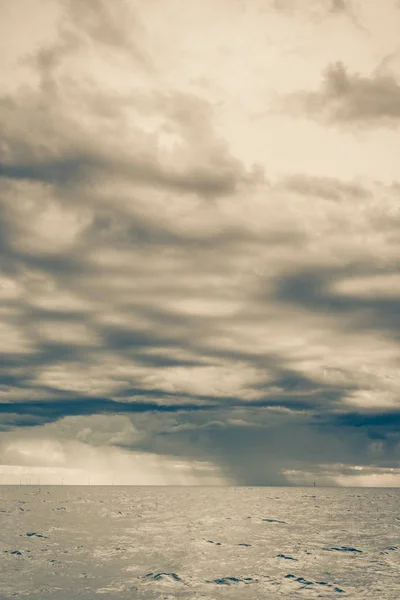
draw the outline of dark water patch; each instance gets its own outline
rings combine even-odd
[[[28,537],[35,537],[39,538],[48,539],[48,536],[46,536],[36,532],[27,532],[26,535]]]
[[[13,550],[15,551],[11,551],[10,554],[16,556],[22,556],[22,552],[18,550]],[[9,551],[4,551],[7,552]]]
[[[156,573],[150,572],[143,577],[148,580],[158,581],[162,580],[179,582],[183,582],[182,578],[175,573],[173,572],[169,573],[165,572]]]
[[[212,540],[207,540],[207,543],[213,544],[219,546],[223,545],[219,542],[216,542]]]
[[[290,573],[285,576],[285,579],[289,579],[300,584],[300,585],[304,587],[308,587],[312,585],[315,586],[322,586],[326,588],[329,588],[338,593],[343,593],[344,590],[328,582],[324,581],[312,581],[305,578],[301,576],[297,576],[291,573]]]
[[[318,584],[316,585],[326,586],[333,589],[333,591],[341,593],[345,592],[344,591],[344,590],[334,585],[324,581],[319,581],[314,583]]]
[[[295,581],[304,585],[313,585],[314,583],[314,582],[307,580],[300,576],[301,577],[297,577],[293,574],[290,573],[288,574],[284,577],[288,579],[292,579]]]
[[[212,580],[207,580],[207,583],[212,583],[218,585],[231,585],[238,584],[242,583],[247,585],[253,583],[257,583],[259,580],[249,577],[239,578],[241,577],[228,576],[230,577],[225,577],[219,578]]]
[[[252,544],[243,543],[239,543],[238,546],[246,547],[250,547],[251,545]]]
[[[270,523],[287,524],[287,522],[281,521],[282,520],[272,519],[262,519],[262,521]]]
[[[324,548],[324,550],[331,551],[347,552],[354,553],[362,553],[362,550],[360,550],[356,548],[348,546],[339,546],[341,547],[336,547]]]
[[[296,561],[298,560],[292,557],[292,556],[281,554],[280,554],[275,555],[279,558],[282,558],[288,560]]]

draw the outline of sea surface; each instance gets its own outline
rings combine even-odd
[[[189,599],[370,598],[377,600],[400,600],[400,489],[239,487],[235,488],[142,487],[2,486],[0,492],[0,600],[22,597],[33,600],[118,599]]]

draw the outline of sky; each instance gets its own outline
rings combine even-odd
[[[0,483],[187,485],[301,485],[400,486],[400,464],[400,170],[400,3],[396,0],[98,0],[31,0],[27,3],[2,0],[0,30]]]

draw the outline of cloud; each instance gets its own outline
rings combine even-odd
[[[297,88],[303,73],[282,50],[285,37],[306,26],[296,10],[290,26],[276,11],[249,13],[245,26],[236,5],[198,4],[195,16],[182,5],[179,26],[165,18],[172,5],[94,2],[88,7],[72,1],[57,3],[51,18],[39,10],[36,31],[19,43],[0,103],[0,259],[1,371],[0,375],[1,459],[6,477],[12,467],[58,480],[86,482],[90,471],[103,483],[109,483],[116,469],[122,482],[146,481],[159,483],[230,482],[251,485],[292,483],[317,471],[330,482],[338,482],[354,465],[389,470],[398,458],[397,412],[399,392],[397,290],[399,185],[381,180],[382,166],[371,162],[361,174],[352,159],[341,156],[344,140],[339,131],[333,145],[322,120],[318,145],[330,151],[310,155],[310,165],[325,161],[324,169],[301,169],[303,151],[315,129],[306,119],[299,140],[288,117],[257,121],[253,115],[271,103],[271,91]],[[387,78],[351,76],[341,64],[327,69],[323,90],[296,95],[297,107],[315,110],[325,118],[350,122],[356,114],[378,123],[382,103],[369,85],[393,89]],[[279,67],[267,56],[282,57],[292,74]],[[257,45],[257,60],[246,54],[249,39]],[[374,157],[386,150],[386,138],[379,137]],[[285,158],[291,150],[294,160],[281,169],[278,154]],[[265,42],[265,25],[278,46]],[[362,96],[370,96],[360,110]],[[354,146],[362,154],[362,141]]]
[[[315,481],[319,487],[328,486],[361,487],[399,487],[400,475],[399,469],[393,468],[380,468],[376,465],[371,466],[351,465],[353,466],[345,465],[339,464],[322,465],[313,471],[304,472],[295,470],[290,470],[285,473],[292,485],[312,485]]]
[[[352,124],[360,126],[391,126],[396,124],[400,117],[400,86],[393,76],[374,73],[370,77],[356,73],[352,75],[341,61],[328,66],[323,73],[323,82],[320,91],[312,92],[307,91],[294,93],[284,101],[285,106],[291,111],[299,113],[305,112],[309,116],[318,118],[326,122],[341,125]]]
[[[341,181],[336,178],[306,176],[306,175],[297,174],[286,177],[280,184],[285,190],[296,192],[305,196],[309,195],[328,200],[337,201],[356,200],[369,197],[371,193],[369,189],[365,188],[362,184],[354,182],[349,182]]]
[[[277,298],[297,305],[301,304],[308,310],[333,313],[341,317],[352,315],[352,326],[353,330],[387,331],[387,336],[392,336],[398,341],[399,324],[397,320],[396,293],[392,297],[392,290],[373,292],[382,279],[379,272],[374,275],[371,268],[366,279],[372,289],[370,294],[364,294],[361,289],[358,294],[348,293],[346,284],[351,278],[353,285],[357,284],[357,276],[364,274],[364,267],[355,265],[351,267],[326,269],[312,269],[294,273],[280,279],[277,283]],[[397,281],[397,272],[389,273],[389,281]]]
[[[25,180],[47,184],[56,184],[63,187],[110,177],[119,177],[131,184],[162,188],[202,195],[207,197],[232,192],[238,183],[251,178],[236,159],[230,156],[223,142],[215,138],[212,128],[210,108],[206,102],[187,95],[180,94],[170,97],[149,99],[147,109],[157,110],[160,102],[164,102],[167,109],[157,135],[129,126],[129,137],[125,135],[128,116],[121,111],[114,120],[119,130],[104,134],[109,138],[107,145],[103,136],[99,145],[91,131],[72,116],[68,117],[58,114],[57,106],[52,106],[50,114],[45,116],[34,95],[29,99],[26,111],[22,100],[18,103],[6,103],[0,107],[0,120],[8,124],[6,131],[12,129],[12,134],[3,138],[3,157],[0,167],[0,175],[9,180]],[[170,129],[177,142],[173,149],[167,153],[162,150],[157,140],[163,133],[163,128]],[[88,105],[87,109],[94,111],[96,107]],[[101,113],[98,117],[100,125],[103,120]],[[49,132],[49,120],[53,124]],[[201,167],[198,160],[201,154]]]
[[[342,12],[346,11],[346,2],[345,4],[344,0],[332,0],[331,9],[332,12]]]
[[[130,8],[128,3],[119,1],[112,6],[102,0],[95,0],[88,5],[84,5],[76,0],[67,0],[65,3],[67,8],[69,19],[69,25],[76,28],[87,35],[87,39],[96,45],[103,45],[110,49],[115,49],[125,52],[129,52],[130,55],[137,59],[143,60],[143,55],[137,46],[136,42],[142,33],[137,17]]]
[[[0,444],[0,451],[4,466],[0,466],[0,476],[7,476],[15,483],[22,480],[38,481],[42,484],[64,484],[85,485],[91,483],[95,485],[110,485],[114,483],[120,485],[163,485],[167,483],[178,485],[208,484],[220,485],[228,482],[216,466],[207,462],[184,460],[179,461],[149,453],[129,452],[118,447],[119,443],[130,441],[137,436],[137,432],[127,417],[117,416],[109,417],[95,416],[90,418],[86,417],[65,417],[56,425],[50,425],[39,430],[27,431],[23,439],[12,433],[5,435]]]

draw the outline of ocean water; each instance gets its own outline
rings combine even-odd
[[[400,489],[392,489],[239,487],[235,488],[129,487],[68,487],[2,486],[0,492],[0,599],[23,597],[34,600],[115,599],[183,599],[368,598],[379,600],[398,600],[400,596]]]

